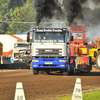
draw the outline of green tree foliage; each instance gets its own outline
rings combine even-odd
[[[33,7],[33,0],[0,0],[1,7],[0,8],[2,8],[2,10],[0,10],[0,20],[6,21],[10,21],[25,22],[34,22],[35,20],[35,15]],[[23,32],[28,30],[32,24],[24,23],[0,23],[0,33],[13,34],[17,34],[15,33],[19,31]]]
[[[10,1],[11,0],[0,0],[0,20],[6,20],[10,17],[8,17],[9,10],[8,9]],[[10,25],[7,23],[1,23],[0,21],[0,33],[5,33],[7,31],[7,27]]]
[[[11,18],[12,21],[25,22],[34,22],[35,20],[35,14],[33,8],[33,4],[32,3],[28,3],[27,1],[26,5],[25,3],[23,7],[16,7],[14,10],[13,14]],[[24,23],[11,23],[9,26],[8,31],[5,33],[10,34],[14,34],[19,31],[23,32],[28,30],[32,24]]]
[[[10,8],[14,9],[13,10],[17,7],[22,7],[25,2],[26,4],[26,0],[10,0],[9,7]]]

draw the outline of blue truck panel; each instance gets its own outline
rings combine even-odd
[[[75,68],[75,61],[76,57],[74,56],[70,56],[70,70],[74,70]]]
[[[67,68],[65,69],[69,68],[69,61],[63,62],[59,62],[59,60],[66,60],[66,58],[32,58],[32,68],[59,68],[63,69]],[[39,62],[33,62],[33,60],[37,60]]]

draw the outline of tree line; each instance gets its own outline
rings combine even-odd
[[[9,21],[24,22],[35,22],[35,12],[33,6],[34,1],[32,0],[0,0],[0,21]],[[4,22],[0,22],[0,34],[15,34],[19,32],[20,33],[27,31],[28,31],[33,24],[34,23],[12,23]]]

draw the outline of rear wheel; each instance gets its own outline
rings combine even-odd
[[[100,50],[97,55],[96,62],[96,68],[99,69],[100,69]]]
[[[89,74],[90,70],[92,70],[92,57],[90,55],[88,58],[88,66],[87,71]]]
[[[34,75],[38,75],[38,70],[33,68],[33,73]]]

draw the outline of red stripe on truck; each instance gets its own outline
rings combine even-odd
[[[7,52],[3,52],[2,56],[7,56],[8,58],[8,55],[12,55],[13,53],[13,49]]]
[[[24,40],[14,35],[9,35],[18,40],[19,40],[23,41]]]

